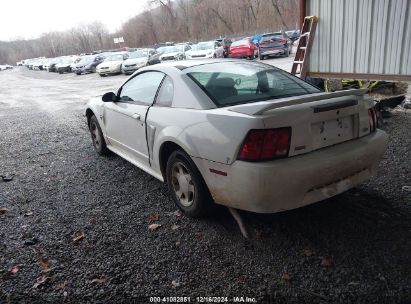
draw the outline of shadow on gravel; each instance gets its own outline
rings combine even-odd
[[[392,228],[404,225],[408,226],[411,216],[402,209],[396,208],[388,201],[384,197],[373,194],[368,191],[357,188],[333,198],[305,207],[294,210],[272,214],[264,214],[244,213],[246,220],[252,229],[257,231],[257,239],[262,233],[270,239],[269,232],[281,233],[284,237],[292,238],[297,235],[308,241],[318,242],[323,243],[323,241],[337,239],[341,243],[354,239],[362,240],[371,234],[375,237],[383,238],[388,242],[393,241],[391,233],[387,228]],[[406,230],[401,233],[407,233]]]

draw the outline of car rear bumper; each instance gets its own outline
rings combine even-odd
[[[243,52],[230,53],[229,56],[229,57],[234,58],[242,58],[249,57],[254,55],[254,51],[245,51]]]
[[[239,209],[262,213],[273,213],[297,208],[323,200],[341,193],[365,181],[376,173],[379,162],[385,151],[388,138],[387,134],[380,130],[365,137],[318,150],[313,152],[298,156],[266,162],[256,163],[240,161],[235,161],[231,166],[195,158],[193,158],[203,176],[216,203]],[[211,169],[219,173],[211,173]]]
[[[260,55],[267,56],[267,55],[271,55],[284,54],[286,50],[285,48],[279,48],[277,49],[272,49],[264,50],[260,49]]]

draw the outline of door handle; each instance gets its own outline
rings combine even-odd
[[[141,115],[140,115],[136,113],[132,115],[132,119],[133,118],[137,120],[141,120]]]

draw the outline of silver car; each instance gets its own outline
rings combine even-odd
[[[284,211],[313,203],[341,193],[365,181],[376,172],[378,164],[386,149],[387,139],[386,133],[378,129],[373,101],[364,90],[353,90],[329,93],[325,93],[300,79],[272,66],[257,62],[228,59],[206,59],[163,63],[158,65],[142,68],[126,81],[117,92],[110,92],[88,103],[86,114],[93,144],[97,152],[103,155],[112,151],[156,178],[167,183],[172,197],[177,206],[189,216],[197,217],[206,214],[214,203],[245,210],[264,213]]]

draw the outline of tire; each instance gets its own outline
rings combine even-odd
[[[213,205],[212,199],[207,187],[200,173],[191,158],[184,152],[180,150],[175,150],[170,156],[167,162],[166,175],[166,180],[170,194],[177,207],[184,212],[187,216],[195,218],[203,217],[209,214]],[[180,189],[186,187],[186,191]]]
[[[78,72],[74,73],[77,75],[81,75],[82,74]]]
[[[289,57],[290,53],[289,48],[287,48],[287,49],[284,53],[284,57]]]
[[[259,55],[259,59],[262,60],[266,59],[265,58],[263,55]]]
[[[94,148],[97,153],[104,156],[110,154],[110,152],[107,147],[105,141],[105,140],[97,119],[94,115],[90,117],[89,128]]]
[[[96,73],[96,67],[94,66],[93,67],[92,66],[90,70],[91,72],[92,73]]]
[[[99,76],[104,77],[108,76],[104,74],[99,74]]]
[[[63,71],[61,70],[58,71],[59,74],[63,74]]]

